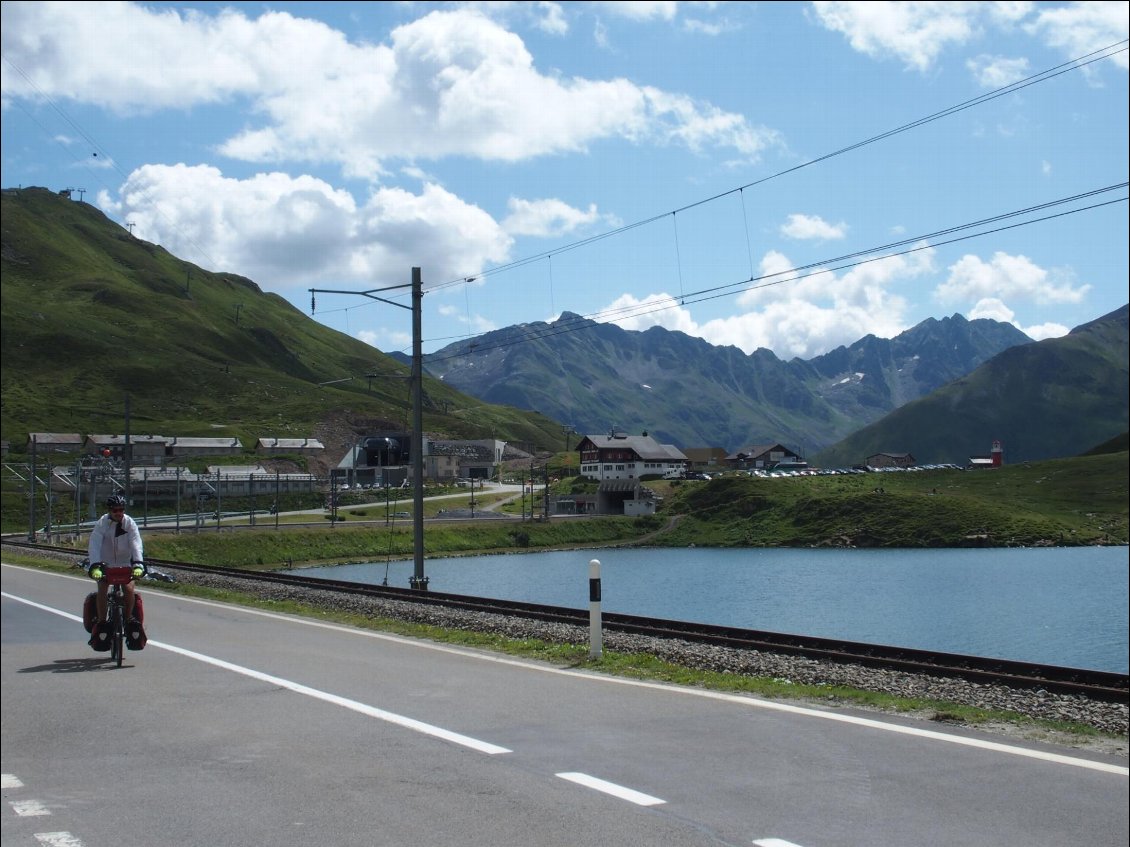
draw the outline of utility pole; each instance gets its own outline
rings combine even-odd
[[[136,224],[132,222],[128,222],[124,225],[128,228],[131,235],[132,236],[133,229]]]
[[[84,201],[83,200],[83,197],[87,190],[83,189],[73,189],[76,191],[80,194],[80,202]]]
[[[238,325],[239,321],[240,312],[243,307],[243,303],[239,303],[234,305],[235,311],[235,324]]]
[[[126,393],[124,406],[125,418],[125,427],[123,451],[124,469],[124,492],[127,504],[132,509],[132,487],[131,483],[132,465],[132,447],[130,435],[130,398]]]
[[[424,574],[423,516],[423,488],[422,357],[422,280],[420,268],[416,267],[412,269],[411,297],[412,302],[413,352],[412,357],[413,421],[412,448],[414,479],[414,502],[413,517],[414,539],[414,574],[410,581],[410,588],[427,591],[428,579]]]
[[[421,269],[415,266],[412,270],[410,307],[379,296],[375,293],[408,287],[404,285],[399,285],[359,292],[339,290],[311,289],[311,313],[315,312],[315,292],[338,294],[360,295],[401,308],[409,309],[412,313],[413,349],[410,380],[412,388],[412,434],[410,451],[412,458],[414,480],[413,493],[414,572],[410,580],[410,588],[427,591],[429,579],[424,574],[423,507],[423,473],[422,372],[422,299],[423,295]]]
[[[549,479],[549,464],[547,460],[545,468],[544,496],[543,513],[543,520],[547,523],[549,522],[550,514],[549,506],[550,504]]]

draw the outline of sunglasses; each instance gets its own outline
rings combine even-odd
[[[124,508],[112,508],[108,511],[113,514],[121,514],[125,512]]]

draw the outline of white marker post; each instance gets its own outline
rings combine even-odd
[[[589,594],[590,626],[590,658],[600,658],[602,653],[601,597],[600,561],[596,559],[589,561]]]

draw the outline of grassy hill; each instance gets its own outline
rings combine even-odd
[[[1127,543],[1130,487],[1130,456],[1124,448],[1118,452],[1012,465],[990,470],[960,471],[946,470],[777,479],[725,478],[707,484],[687,483],[677,487],[664,504],[664,511],[684,515],[674,531],[665,542],[728,546],[972,547],[976,546],[1061,546]]]
[[[0,433],[15,453],[23,449],[30,432],[122,433],[128,395],[131,433],[191,436],[235,435],[250,449],[259,437],[319,437],[330,447],[332,428],[342,440],[369,429],[404,428],[409,419],[408,368],[363,342],[323,326],[277,295],[263,292],[253,281],[233,274],[208,272],[134,236],[90,205],[41,188],[5,189],[2,198],[2,407]],[[527,449],[553,449],[560,440],[560,424],[539,414],[483,403],[426,377],[424,392],[424,430],[451,439],[497,437]]]

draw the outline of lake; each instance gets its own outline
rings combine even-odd
[[[1129,672],[1128,576],[1130,557],[1127,547],[1082,547],[1076,548],[903,550],[653,548],[580,550],[425,560],[424,570],[431,591],[588,609],[589,560],[601,561],[602,611],[1123,673]],[[414,562],[400,560],[321,567],[319,577],[408,588]]]

